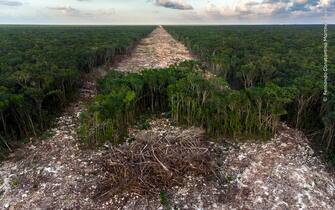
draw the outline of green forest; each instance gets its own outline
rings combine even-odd
[[[129,53],[137,42],[153,30],[154,26],[114,26],[110,27],[90,26],[4,26],[0,26],[0,149],[10,149],[15,141],[30,136],[36,136],[49,127],[52,120],[69,101],[73,100],[80,85],[80,74],[92,71],[96,66],[113,63],[117,56]]]
[[[199,126],[205,128],[207,134],[214,137],[225,136],[240,139],[247,137],[267,139],[275,133],[282,122],[286,122],[292,127],[302,130],[329,154],[335,149],[335,70],[335,49],[334,26],[330,27],[329,33],[328,66],[328,93],[326,101],[323,95],[324,86],[323,59],[323,28],[319,26],[169,26],[165,27],[172,36],[184,43],[199,60],[188,62],[162,69],[148,69],[140,73],[126,74],[111,70],[103,79],[98,81],[99,94],[88,106],[88,111],[81,115],[80,133],[85,142],[96,145],[100,145],[107,140],[117,144],[125,140],[128,128],[134,125],[144,113],[167,113],[176,124],[183,126]],[[80,83],[80,75],[91,71],[97,66],[113,63],[117,56],[129,53],[137,42],[153,30],[154,26],[115,26],[111,27],[47,26],[0,26],[0,148],[9,150],[13,141],[39,134],[50,126],[50,122],[75,95]],[[206,71],[211,72],[215,77],[205,78]]]
[[[335,146],[335,53],[335,30],[334,26],[330,26],[328,33],[328,91],[327,100],[324,100],[324,74],[323,69],[324,63],[323,26],[311,25],[300,26],[294,25],[290,26],[170,26],[166,28],[175,38],[183,42],[200,60],[204,62],[205,68],[227,81],[232,89],[255,92],[259,96],[263,90],[269,94],[274,90],[280,88],[281,95],[274,96],[277,100],[286,102],[284,109],[278,110],[281,114],[281,120],[287,122],[293,127],[303,130],[310,138],[314,139],[316,144],[321,145],[328,151],[334,150]],[[266,106],[259,105],[256,101],[253,105],[263,110]],[[289,103],[285,91],[289,89],[291,100]],[[270,104],[277,103],[270,100]],[[256,99],[253,95],[249,97]]]
[[[139,119],[142,113],[149,112],[167,112],[176,123],[183,126],[200,126],[206,129],[207,133],[212,136],[228,136],[239,139],[247,137],[255,137],[261,139],[266,139],[276,132],[282,122],[287,122],[290,126],[304,131],[313,141],[317,146],[321,146],[334,158],[332,152],[335,148],[335,115],[334,84],[335,48],[329,47],[328,95],[325,101],[323,94],[324,87],[322,27],[318,26],[167,26],[167,30],[177,39],[181,41],[199,58],[200,62],[186,63],[166,69],[148,70],[141,73],[124,75],[113,71],[99,83],[100,94],[90,107],[89,111],[83,115],[81,131],[85,139],[94,143],[100,143],[111,139],[115,142],[120,142],[127,134],[127,129]],[[335,29],[331,27],[329,46],[333,46],[335,41],[332,35]],[[205,79],[204,71],[209,71],[217,76],[213,78]]]

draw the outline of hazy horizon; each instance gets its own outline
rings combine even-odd
[[[0,24],[21,25],[298,25],[321,24],[324,22],[323,18],[325,5],[327,5],[328,16],[327,22],[331,24],[335,23],[335,0],[224,0],[115,0],[50,0],[46,1],[40,0],[0,0]]]
[[[322,26],[325,24],[321,23],[295,23],[279,24],[281,23],[275,24],[195,24],[197,23],[191,24],[98,24],[100,23],[92,24],[68,24],[64,23],[60,24],[54,23],[50,24],[38,23],[0,23],[0,26],[295,26],[293,25],[300,26],[306,26],[310,25],[315,26]],[[335,23],[329,23],[326,25],[330,26],[334,26],[335,24]]]

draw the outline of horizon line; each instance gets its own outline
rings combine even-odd
[[[175,24],[170,24],[172,23],[166,24],[161,24],[163,23],[157,24],[131,24],[127,23],[123,24],[93,24],[89,23],[85,24],[71,23],[67,24],[55,23],[0,23],[0,26],[16,26],[14,25],[21,26],[160,26],[158,25],[167,26],[226,26],[234,26],[234,25],[238,26],[239,25],[244,26],[248,26],[269,25],[324,25],[324,23],[264,23],[246,24],[240,23],[242,24],[230,23],[225,24],[221,23],[195,23],[189,24],[191,23]],[[327,23],[327,25],[335,25],[335,23]]]

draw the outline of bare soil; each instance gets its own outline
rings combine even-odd
[[[231,182],[233,185],[232,193],[235,195],[232,201],[225,206],[229,209],[233,208],[242,209],[334,209],[335,205],[335,182],[334,175],[314,152],[309,145],[309,141],[302,132],[290,128],[283,124],[282,127],[274,137],[268,143],[247,143],[237,144],[235,149],[231,148],[224,163],[223,171],[227,176],[232,177]]]
[[[61,117],[57,118],[55,126],[47,131],[44,138],[34,138],[24,146],[15,150],[7,161],[0,163],[0,209],[166,209],[170,208],[191,209],[335,209],[335,175],[327,170],[319,155],[315,154],[309,145],[309,140],[299,131],[290,128],[283,124],[275,137],[265,142],[250,139],[244,143],[236,143],[224,139],[219,142],[212,142],[203,137],[201,129],[197,128],[190,128],[186,129],[174,126],[168,119],[158,118],[150,120],[150,127],[146,130],[130,129],[131,135],[136,139],[145,139],[146,135],[161,137],[168,136],[173,137],[182,135],[184,139],[189,137],[204,141],[213,154],[210,161],[214,161],[216,166],[214,176],[208,177],[200,175],[185,174],[179,185],[174,185],[167,189],[163,189],[165,202],[161,202],[162,196],[151,194],[145,195],[130,191],[131,193],[124,192],[97,200],[97,196],[101,191],[101,181],[112,176],[102,167],[101,162],[110,156],[110,145],[97,149],[86,149],[75,131],[79,125],[79,114],[85,110],[85,103],[94,97],[96,93],[94,78],[84,78],[84,84],[80,92],[80,99],[69,106]],[[147,67],[153,68],[166,67],[173,63],[194,58],[183,45],[173,39],[163,28],[159,27],[139,44],[131,56],[118,64],[119,71],[135,72]],[[119,148],[130,146],[126,143]]]
[[[187,49],[184,45],[177,41],[162,27],[157,27],[150,35],[139,42],[139,43],[135,48],[133,52],[130,56],[119,63],[116,67],[119,71],[126,72],[137,72],[146,68],[162,68],[187,60],[191,60],[195,58]]]

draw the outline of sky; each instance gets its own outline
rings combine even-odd
[[[123,25],[128,24],[132,25],[141,24],[153,25],[166,24],[319,24],[324,22],[324,12],[327,7],[327,23],[335,24],[335,0],[0,0],[0,24],[80,24]]]

